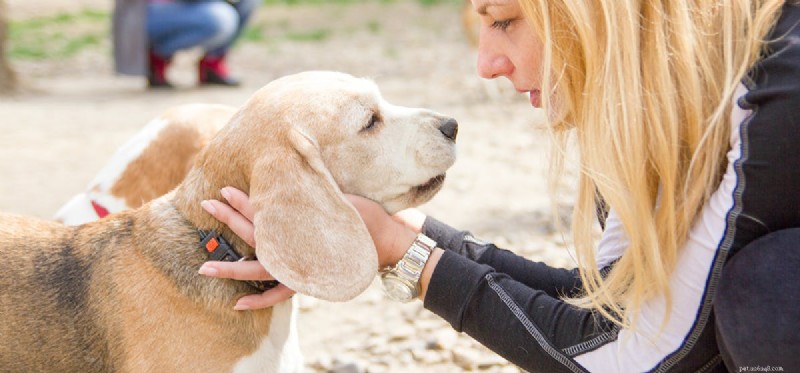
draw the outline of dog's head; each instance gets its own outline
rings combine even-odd
[[[251,164],[240,165],[249,173],[251,202],[256,210],[255,219],[256,253],[261,264],[280,281],[298,292],[329,300],[346,300],[355,297],[368,286],[378,270],[376,250],[368,232],[358,214],[342,193],[360,195],[378,202],[390,213],[426,202],[442,187],[445,171],[455,162],[455,141],[457,125],[454,119],[426,110],[396,106],[386,102],[373,82],[341,73],[325,72],[307,72],[281,78],[266,85],[250,99],[218,138],[238,137],[237,142],[243,142]]]

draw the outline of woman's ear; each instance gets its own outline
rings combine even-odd
[[[291,128],[288,135],[287,147],[281,151],[263,155],[255,162],[251,178],[250,197],[255,210],[254,221],[257,246],[256,253],[259,261],[276,279],[297,292],[330,301],[344,301],[354,298],[368,287],[378,271],[377,253],[371,238],[360,216],[342,193],[321,158],[319,148],[315,141],[298,129]]]

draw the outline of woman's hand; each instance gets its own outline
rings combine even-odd
[[[345,195],[356,209],[367,227],[376,247],[379,261],[379,268],[392,267],[401,259],[416,237],[425,219],[425,215],[414,209],[404,210],[393,216],[388,215],[380,204],[363,197],[352,195]]]
[[[243,191],[230,187],[222,188],[221,193],[231,206],[215,200],[202,201],[201,205],[204,209],[217,219],[229,226],[234,233],[247,242],[250,246],[255,247],[253,218],[254,212],[248,197]],[[275,280],[258,261],[225,262],[217,261],[208,261],[201,266],[198,273],[206,276],[239,280]],[[284,285],[280,284],[276,287],[259,294],[248,295],[239,299],[234,307],[235,310],[249,310],[266,308],[289,299],[295,292]]]
[[[403,256],[420,231],[426,216],[416,209],[404,210],[392,216],[386,213],[380,204],[363,197],[352,195],[346,195],[363,220],[375,244],[381,268],[394,266]],[[230,205],[214,200],[202,201],[201,206],[214,217],[229,226],[231,230],[251,246],[255,247],[253,218],[254,212],[245,193],[235,188],[225,187],[220,192]],[[225,262],[210,261],[203,264],[198,272],[206,276],[239,280],[275,280],[258,261]],[[234,308],[236,310],[250,310],[270,307],[291,297],[296,292],[281,284],[261,294],[249,295],[240,298]]]
[[[353,195],[347,195],[347,197],[362,217],[375,244],[378,254],[380,268],[393,267],[405,254],[420,231],[426,217],[423,213],[415,209],[403,210],[392,216],[388,215],[378,203],[365,198]],[[419,298],[424,300],[432,274],[442,255],[443,251],[439,248],[435,248],[432,252],[422,271],[419,281],[420,289]]]

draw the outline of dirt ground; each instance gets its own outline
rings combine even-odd
[[[274,78],[305,70],[336,70],[375,79],[387,99],[395,104],[430,108],[459,119],[459,159],[451,171],[441,193],[422,210],[450,224],[533,259],[567,267],[571,261],[564,248],[564,236],[553,229],[545,180],[548,147],[541,114],[530,107],[527,98],[516,94],[506,82],[489,82],[479,79],[475,71],[475,52],[465,40],[459,5],[420,6],[415,0],[352,5],[272,6],[259,9],[253,23],[265,25],[265,41],[240,43],[231,55],[231,69],[245,81],[240,88],[196,88],[194,72],[195,51],[180,55],[170,73],[179,88],[170,92],[149,92],[144,87],[144,79],[115,76],[111,70],[110,47],[107,40],[99,47],[60,61],[11,60],[26,87],[26,93],[0,99],[0,210],[47,219],[73,195],[81,191],[114,151],[156,114],[174,105],[197,101],[241,105],[251,93]],[[422,308],[420,302],[400,305],[384,299],[377,280],[367,292],[349,303],[331,303],[300,297],[300,338],[309,371],[366,372],[455,372],[466,370],[515,373],[518,369],[463,335],[455,333],[444,321]],[[8,5],[12,21],[85,8],[108,10],[112,1],[11,0]],[[284,30],[324,30],[326,36],[317,40],[295,40],[281,35]]]

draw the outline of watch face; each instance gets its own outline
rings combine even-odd
[[[389,297],[396,300],[403,301],[408,301],[413,298],[413,294],[411,294],[411,290],[408,285],[393,279],[387,278],[383,280],[384,290]]]

